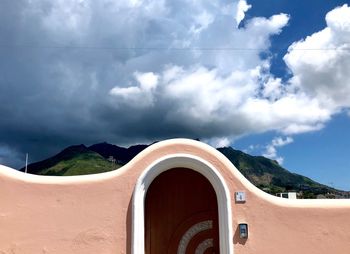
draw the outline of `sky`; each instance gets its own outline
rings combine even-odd
[[[27,151],[31,162],[46,158],[73,144],[92,144],[105,141],[119,145],[128,145],[178,137],[197,138],[215,147],[230,146],[254,155],[262,155],[275,160],[287,169],[340,189],[350,190],[350,158],[348,154],[350,142],[350,1],[291,0],[128,0],[55,0],[2,0],[0,7],[0,163],[15,168],[22,168]]]

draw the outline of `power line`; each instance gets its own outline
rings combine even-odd
[[[118,51],[129,50],[138,50],[161,51],[264,51],[267,49],[259,48],[251,48],[229,47],[126,47],[104,46],[100,46],[78,45],[31,45],[19,44],[15,45],[5,44],[0,44],[0,48],[19,48],[42,49],[71,49],[94,50],[114,50]],[[350,47],[334,47],[330,48],[294,48],[291,50],[302,51],[350,51]],[[288,50],[288,47],[275,47],[272,49],[283,50]]]

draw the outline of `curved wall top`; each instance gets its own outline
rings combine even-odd
[[[108,172],[96,174],[77,176],[40,176],[32,174],[27,174],[5,166],[0,164],[0,175],[13,179],[30,183],[47,184],[80,184],[107,181],[128,173],[130,170],[134,171],[134,166],[140,164],[148,163],[149,164],[159,159],[164,156],[180,153],[195,155],[202,159],[215,164],[220,164],[219,171],[225,172],[225,174],[235,178],[243,186],[251,192],[263,199],[274,204],[284,206],[297,206],[323,207],[327,206],[332,207],[337,207],[350,206],[350,200],[290,200],[278,198],[262,191],[256,187],[244,177],[232,163],[222,154],[214,148],[204,143],[194,140],[177,138],[179,139],[172,139],[159,142],[152,145],[141,152],[127,164],[116,170]],[[140,176],[142,171],[138,170]]]
[[[217,193],[222,220],[228,225],[225,231],[220,232],[220,238],[226,241],[223,245],[222,253],[239,254],[257,253],[262,254],[292,253],[327,254],[331,251],[338,254],[347,254],[350,247],[350,200],[288,200],[275,197],[261,191],[250,183],[231,163],[227,158],[215,149],[198,141],[183,139],[174,139],[157,143],[144,150],[125,166],[114,171],[94,175],[63,177],[29,175],[0,165],[0,253],[24,253],[28,254],[47,253],[59,254],[64,253],[132,253],[135,228],[138,218],[133,211],[140,204],[135,201],[138,195],[146,192],[148,186],[155,176],[171,167],[187,167],[199,172],[208,178]],[[238,223],[247,223],[249,227],[249,236],[247,240],[239,239]],[[246,203],[236,203],[234,197],[236,191],[246,191]]]

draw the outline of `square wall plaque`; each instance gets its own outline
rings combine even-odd
[[[244,202],[246,201],[246,197],[245,192],[241,191],[237,192],[235,192],[235,201],[238,202]]]

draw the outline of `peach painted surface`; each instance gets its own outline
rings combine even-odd
[[[212,164],[223,175],[231,194],[234,240],[234,254],[330,254],[350,254],[350,200],[287,200],[271,196],[259,190],[247,181],[223,155],[214,149],[200,142],[183,139],[175,139],[157,143],[146,149],[125,166],[115,171],[96,175],[63,177],[50,177],[25,174],[0,165],[0,254],[68,254],[72,253],[81,254],[115,254],[130,253],[131,237],[131,199],[136,182],[142,171],[156,160],[167,155],[182,153],[198,156]],[[237,235],[237,223],[245,222],[249,224],[249,238],[242,242]],[[247,203],[239,204],[233,200],[235,191],[246,191]]]

